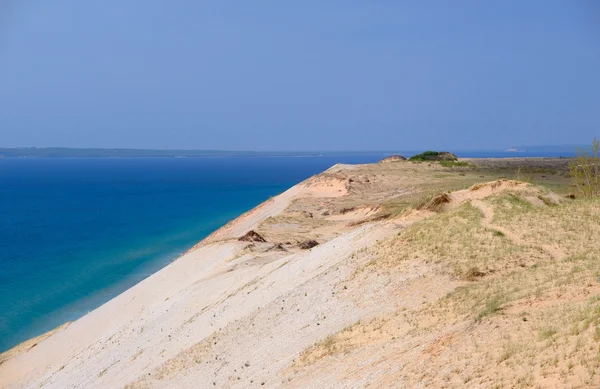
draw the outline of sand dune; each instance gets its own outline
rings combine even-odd
[[[433,164],[403,163],[355,166],[338,165],[268,201],[219,230],[170,265],[84,317],[38,341],[35,347],[22,347],[4,355],[0,370],[0,383],[6,388],[115,388],[308,387],[319,388],[362,387],[471,387],[515,386],[518,382],[554,388],[598,383],[599,378],[560,359],[552,370],[553,350],[567,350],[572,340],[562,336],[564,325],[555,317],[586,308],[590,296],[600,291],[593,283],[582,293],[580,283],[564,280],[558,301],[552,286],[544,281],[564,259],[598,248],[592,230],[583,234],[571,234],[561,211],[589,221],[600,215],[598,203],[572,202],[534,184],[496,178],[510,174],[485,160],[482,168],[450,169]],[[533,345],[544,330],[544,342],[556,339],[556,346],[511,346],[516,340]],[[236,240],[250,230],[257,231],[266,242],[243,242]],[[591,356],[581,347],[573,357],[591,367]],[[313,238],[319,245],[303,251],[298,243]],[[567,183],[566,176],[560,173],[553,184]],[[520,307],[530,301],[526,322]],[[552,317],[553,333],[542,326]],[[513,360],[522,365],[529,364],[527,369],[510,365]],[[594,336],[581,326],[580,336]],[[538,353],[540,358],[526,357]]]

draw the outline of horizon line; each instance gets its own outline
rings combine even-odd
[[[513,152],[528,151],[517,149],[532,148],[563,148],[568,149],[585,148],[589,147],[588,145],[576,144],[556,144],[550,145],[546,144],[544,145],[527,145],[509,146],[493,148],[452,148],[444,149],[432,147],[397,149],[382,149],[360,150],[356,149],[338,150],[317,149],[307,150],[288,150],[282,149],[260,150],[227,149],[175,148],[113,147],[78,147],[56,146],[26,146],[0,147],[0,150],[48,150],[55,149],[70,150],[111,151],[150,151],[173,152],[199,152],[222,153],[322,153],[386,153],[409,152],[417,152],[430,150],[445,151],[474,151],[485,152],[489,151],[498,152]]]

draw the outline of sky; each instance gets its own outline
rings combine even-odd
[[[0,0],[0,147],[48,146],[242,150],[417,150],[427,148],[455,150],[501,149],[519,145],[585,144],[600,134],[600,2],[594,0],[388,1],[304,1],[94,0]]]

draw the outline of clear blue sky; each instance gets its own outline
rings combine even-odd
[[[600,0],[463,1],[261,1],[55,0],[51,1],[9,0],[0,2],[0,146],[130,147],[242,150],[373,150],[437,148],[454,150],[503,148],[523,144],[586,144],[600,134]]]

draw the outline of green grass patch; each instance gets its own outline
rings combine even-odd
[[[429,150],[422,153],[412,156],[407,160],[414,162],[424,162],[445,161],[457,161],[458,159],[455,155],[449,152],[439,151],[433,151]]]
[[[439,152],[435,151],[425,151],[425,152],[412,156],[408,159],[411,161],[428,161],[437,160],[435,159],[439,157]]]

